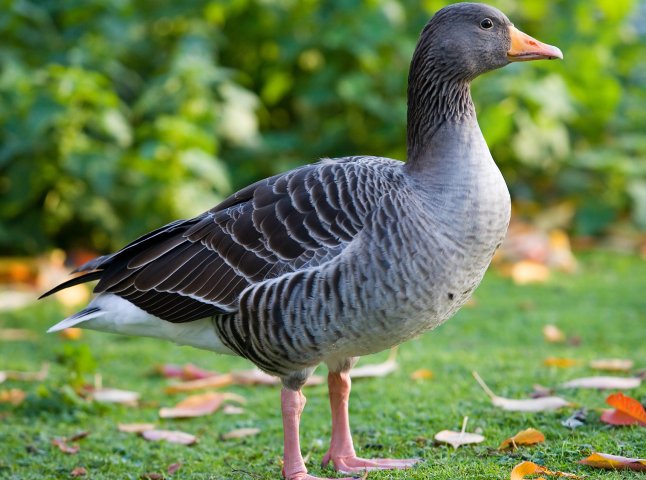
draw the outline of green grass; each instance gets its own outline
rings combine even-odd
[[[556,275],[545,285],[519,287],[491,271],[475,295],[477,306],[465,309],[439,329],[400,347],[400,370],[386,378],[355,380],[350,406],[355,444],[360,456],[419,457],[424,463],[411,471],[370,473],[370,479],[508,479],[512,466],[526,459],[557,469],[604,479],[635,479],[635,473],[594,470],[576,463],[593,451],[643,458],[646,454],[645,429],[637,427],[611,427],[600,423],[598,410],[589,412],[588,424],[572,432],[560,424],[573,410],[528,414],[506,412],[494,407],[469,373],[475,368],[498,395],[520,398],[528,395],[535,383],[553,387],[566,380],[595,373],[585,366],[588,360],[604,357],[633,358],[638,369],[646,366],[646,263],[638,257],[596,253],[582,257],[580,271],[572,276]],[[246,413],[238,416],[215,415],[188,420],[158,420],[158,407],[176,404],[184,395],[169,396],[162,390],[168,381],[149,375],[155,364],[192,362],[204,368],[222,371],[249,368],[246,361],[152,340],[86,332],[80,343],[89,345],[106,386],[140,391],[145,402],[138,408],[76,404],[60,393],[45,399],[47,393],[59,392],[69,379],[69,369],[56,361],[67,342],[43,332],[66,312],[50,299],[21,311],[3,314],[0,326],[29,328],[38,334],[34,341],[0,343],[0,370],[37,370],[42,361],[52,362],[52,371],[43,384],[6,381],[1,388],[24,388],[31,394],[18,409],[0,405],[0,478],[24,479],[67,478],[75,466],[85,466],[91,479],[138,478],[145,472],[164,472],[169,464],[182,462],[177,478],[279,479],[282,438],[278,388],[265,387],[236,387],[228,389],[248,398]],[[301,425],[303,450],[312,452],[308,467],[314,475],[340,476],[317,465],[327,447],[330,430],[326,386],[306,388],[308,402]],[[179,429],[198,435],[201,441],[193,447],[147,442],[136,435],[117,432],[117,422],[157,422],[163,428]],[[469,430],[482,429],[486,442],[454,451],[450,446],[433,444],[433,435],[443,429],[459,429],[464,416],[469,416]],[[542,430],[548,439],[544,444],[503,453],[495,449],[502,440],[529,426]],[[558,390],[559,395],[592,409],[602,408],[608,392],[581,390]],[[77,455],[65,455],[49,443],[53,438],[71,435],[82,430],[90,430]],[[546,344],[541,335],[542,326],[553,322],[568,334],[580,337],[580,345]],[[254,426],[262,430],[257,437],[231,441],[220,440],[219,435],[234,428]],[[547,356],[579,358],[581,365],[564,369],[545,367],[542,363]],[[418,368],[430,368],[436,376],[430,381],[413,382],[408,376]],[[643,401],[646,393],[644,386],[629,393]],[[384,353],[365,359],[362,363],[381,361],[388,355]]]

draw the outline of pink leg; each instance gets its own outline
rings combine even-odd
[[[338,373],[329,372],[328,379],[329,394],[332,418],[332,434],[330,447],[323,460],[322,465],[326,465],[331,461],[337,471],[345,473],[353,473],[377,469],[399,469],[408,468],[419,461],[415,459],[363,459],[356,456],[350,431],[348,407],[351,384],[349,373],[345,372]]]
[[[288,480],[315,480],[319,477],[308,475],[306,467],[300,451],[299,432],[299,428],[300,418],[306,402],[305,396],[299,391],[295,391],[283,388],[281,392],[281,404],[283,420],[284,438],[284,457],[283,476]],[[349,479],[336,479],[339,480],[351,480]]]

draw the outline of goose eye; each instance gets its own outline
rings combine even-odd
[[[493,27],[493,23],[491,19],[487,18],[485,18],[480,22],[480,26],[484,29],[490,29]]]

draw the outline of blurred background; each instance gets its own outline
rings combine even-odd
[[[407,69],[421,27],[445,1],[344,0],[332,2],[309,0],[154,1],[150,0],[3,0],[0,23],[0,255],[35,255],[54,248],[107,252],[172,219],[195,216],[250,182],[323,157],[368,154],[404,159]],[[477,80],[472,88],[482,130],[512,192],[515,216],[545,231],[556,229],[584,245],[604,240],[628,249],[643,248],[646,213],[646,2],[635,0],[585,0],[538,2],[531,0],[489,0],[506,13],[522,31],[563,49],[566,61],[513,65]]]

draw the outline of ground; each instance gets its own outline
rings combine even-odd
[[[554,386],[573,378],[598,374],[587,367],[588,360],[609,357],[633,358],[636,370],[646,368],[646,263],[636,256],[601,253],[581,254],[580,270],[575,275],[555,274],[547,284],[520,287],[491,270],[475,294],[475,306],[466,307],[442,327],[404,345],[399,350],[399,369],[388,377],[355,380],[350,405],[354,439],[360,456],[419,457],[423,463],[411,471],[371,473],[369,479],[508,479],[513,466],[526,459],[556,469],[608,480],[635,478],[635,473],[594,470],[576,463],[594,451],[645,458],[643,427],[609,427],[598,420],[608,391],[557,389],[557,394],[590,409],[587,424],[573,431],[560,425],[574,410],[525,414],[503,411],[493,406],[470,374],[476,369],[498,395],[517,398],[528,396],[534,384]],[[282,439],[278,389],[274,387],[229,387],[249,400],[244,414],[230,417],[221,413],[189,420],[158,420],[159,406],[171,406],[185,396],[164,393],[168,380],[149,374],[156,364],[190,362],[208,369],[221,371],[250,368],[246,361],[152,340],[88,332],[74,343],[43,332],[66,313],[54,300],[46,300],[23,310],[1,314],[0,328],[28,328],[36,333],[35,341],[0,342],[0,370],[37,370],[42,362],[52,362],[52,370],[43,384],[7,381],[0,389],[23,388],[30,394],[19,408],[0,405],[0,478],[21,479],[69,478],[73,468],[83,466],[91,479],[137,479],[149,472],[165,473],[169,464],[183,463],[175,478],[208,479],[279,479]],[[60,363],[62,357],[83,364],[81,345],[87,345],[97,364],[104,386],[135,390],[142,394],[143,402],[138,408],[109,405],[86,405],[65,385],[71,381],[70,367]],[[325,385],[306,388],[308,403],[302,419],[302,443],[305,453],[311,453],[308,467],[313,474],[336,476],[318,465],[326,449],[330,431]],[[194,447],[148,442],[135,435],[117,432],[117,423],[157,422],[161,428],[177,429],[196,434],[200,440]],[[443,429],[459,430],[464,416],[469,416],[468,431],[481,429],[486,442],[454,451],[451,446],[434,444],[433,435]],[[502,440],[530,426],[546,434],[546,443],[505,453],[495,450]],[[52,438],[70,436],[80,431],[89,431],[77,455],[64,454],[51,444]],[[574,344],[546,344],[541,332],[545,324],[555,324],[575,340]],[[254,437],[225,441],[219,435],[239,427],[259,427],[262,433]],[[543,366],[545,357],[567,357],[582,361],[570,369]],[[432,380],[412,381],[409,374],[423,367],[434,372]],[[625,392],[642,401],[646,398],[645,386]],[[363,364],[385,360],[387,352],[362,360]]]

